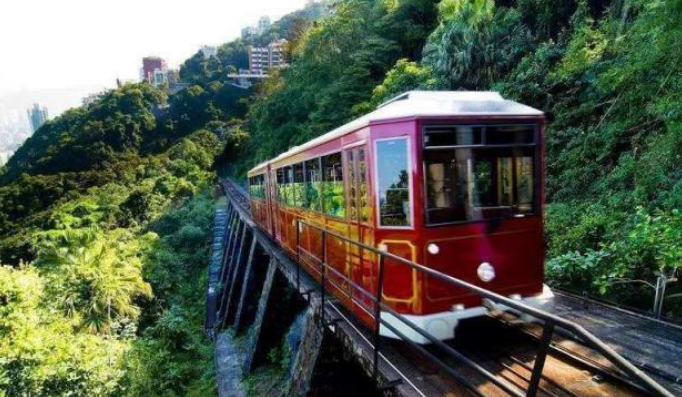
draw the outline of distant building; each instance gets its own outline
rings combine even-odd
[[[258,29],[260,33],[261,34],[265,33],[270,30],[271,25],[271,21],[269,17],[265,16],[264,16],[259,19],[258,24]]]
[[[168,78],[167,71],[160,70],[158,69],[153,72],[151,82],[152,85],[157,86],[161,85],[167,82],[168,81],[167,76]]]
[[[257,47],[249,46],[248,50],[249,62],[249,70],[254,74],[266,74],[268,67],[269,52],[267,47]]]
[[[262,16],[259,20],[256,26],[249,26],[242,29],[241,35],[242,39],[246,39],[253,36],[260,35],[268,32],[272,26],[270,18],[266,16]]]
[[[217,54],[217,48],[218,47],[205,45],[200,48],[200,51],[205,59],[212,58],[210,57],[215,57]]]
[[[168,69],[166,61],[159,57],[143,57],[143,66],[141,70],[141,80],[146,81],[152,85],[157,86],[167,82],[168,80]]]
[[[284,57],[284,48],[287,42],[287,41],[283,39],[278,41],[271,43],[266,47],[259,47],[249,46],[248,50],[249,56],[249,68],[251,74],[267,74],[270,69],[287,66]]]
[[[179,73],[177,70],[169,70],[167,74],[168,89],[170,94],[174,95],[185,89],[189,87],[190,84],[186,83],[181,83]]]
[[[243,28],[241,32],[241,37],[242,39],[246,39],[252,36],[254,36],[258,34],[258,27],[249,26],[244,28]]]
[[[172,69],[167,71],[166,75],[167,81],[169,85],[173,85],[179,83],[180,79],[179,72],[178,70],[172,70]]]
[[[42,107],[38,104],[34,103],[31,109],[27,110],[27,114],[31,125],[32,132],[34,132],[40,128],[48,119],[48,111],[46,107]]]

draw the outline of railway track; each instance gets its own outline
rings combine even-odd
[[[513,315],[499,313],[476,319],[466,320],[458,327],[457,337],[446,344],[492,374],[517,388],[522,396],[530,388],[538,346],[542,341],[542,326],[521,321]],[[621,397],[648,395],[655,395],[605,359],[595,350],[586,346],[583,340],[569,333],[555,334],[549,342],[546,361],[535,395],[552,397],[607,396],[617,395]],[[445,362],[475,387],[462,387],[461,382],[454,381],[451,374],[434,364],[421,353],[414,351],[414,346],[399,340],[385,340],[382,344],[382,360],[394,368],[396,373],[420,396],[449,396],[462,395],[485,396],[507,396],[509,393],[467,366],[431,347],[426,347],[427,351]],[[332,300],[326,303],[328,308],[338,313],[337,318],[350,324],[355,331],[370,344],[371,332],[341,306]],[[223,188],[243,210],[250,211],[250,205],[247,193],[244,188],[232,182],[224,181]],[[661,380],[660,372],[640,365],[640,369]],[[391,348],[383,350],[384,343]]]

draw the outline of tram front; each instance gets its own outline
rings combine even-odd
[[[394,147],[382,153],[382,140],[376,144],[380,223],[384,214],[413,213],[414,230],[394,230],[395,240],[402,233],[414,244],[414,261],[437,271],[538,308],[547,309],[552,305],[552,293],[544,284],[545,249],[543,227],[543,148],[544,116],[538,111],[497,96],[489,113],[484,113],[486,101],[476,101],[476,114],[456,114],[419,118],[415,124],[415,133],[408,140],[415,143],[414,153],[406,154],[415,161],[402,161],[407,171],[394,179],[404,183],[382,184],[382,173],[392,172],[393,152],[401,153],[395,140],[389,141]],[[439,339],[452,338],[458,322],[462,319],[484,315],[489,310],[483,306],[481,297],[470,291],[415,272],[411,273],[392,265],[386,295],[389,302],[400,292],[403,298],[416,297],[414,301],[394,299],[393,306],[405,313],[407,318]],[[393,324],[419,342],[424,339],[396,320]],[[527,114],[513,114],[505,105],[515,109],[531,109]],[[409,258],[409,251],[405,246],[398,254]],[[400,193],[396,187],[410,190],[410,194]],[[400,291],[391,286],[401,285]],[[389,245],[389,252],[396,250]]]

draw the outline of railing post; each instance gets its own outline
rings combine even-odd
[[[374,339],[373,375],[375,382],[378,381],[379,369],[379,356],[381,336],[380,337],[381,321],[381,306],[383,291],[384,268],[385,258],[383,254],[379,254],[379,269],[376,300],[374,316],[375,320]]]
[[[297,289],[300,290],[300,270],[301,265],[300,260],[300,253],[301,249],[300,244],[300,235],[301,223],[299,219],[297,219],[296,222],[296,266],[297,264],[296,275]]]
[[[658,319],[662,318],[663,306],[667,282],[667,277],[663,274],[658,276],[656,285],[654,306],[653,309],[654,317]]]
[[[323,256],[321,274],[321,312],[320,314],[321,318],[321,322],[324,326],[325,299],[326,279],[325,274],[326,276],[327,256],[327,249],[326,244],[327,236],[326,231],[322,230],[322,242]]]
[[[536,397],[542,375],[546,358],[548,352],[555,326],[553,321],[548,321],[546,320],[543,328],[543,332],[540,339],[538,351],[533,368],[531,380],[530,380],[526,395],[528,397]]]

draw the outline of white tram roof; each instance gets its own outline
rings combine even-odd
[[[269,163],[281,160],[334,139],[355,131],[378,121],[412,117],[445,116],[482,116],[486,115],[497,116],[542,116],[543,112],[534,108],[503,98],[498,92],[486,91],[409,91],[393,98],[383,103],[374,111],[350,122],[302,145],[294,147],[274,158],[258,165],[250,171],[254,171],[264,167]]]

